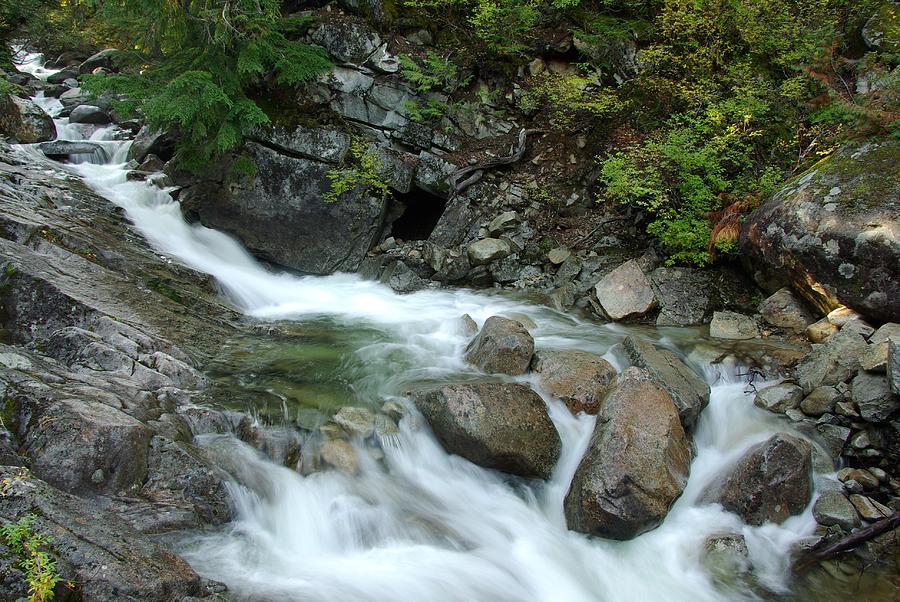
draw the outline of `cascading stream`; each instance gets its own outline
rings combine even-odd
[[[754,598],[736,579],[733,588],[714,584],[701,564],[704,541],[711,533],[736,532],[745,536],[758,580],[774,591],[784,590],[788,548],[815,528],[810,509],[780,525],[750,527],[716,505],[699,505],[698,496],[720,471],[751,446],[786,428],[785,423],[754,407],[736,370],[712,365],[700,353],[687,360],[704,370],[712,386],[711,400],[694,430],[696,451],[687,488],[660,527],[627,543],[594,539],[566,530],[562,507],[564,495],[593,429],[593,417],[572,417],[561,403],[547,398],[548,409],[563,441],[563,455],[550,483],[527,485],[445,453],[414,413],[403,420],[397,444],[385,446],[383,464],[370,459],[360,449],[361,471],[355,478],[332,470],[305,476],[271,462],[233,438],[207,436],[206,445],[227,454],[241,481],[230,486],[238,518],[224,530],[186,537],[178,550],[204,575],[225,582],[233,592],[258,600],[603,601],[665,600],[718,601]],[[114,140],[111,128],[88,134],[57,118],[59,137],[78,140],[88,135],[102,141],[110,162],[69,164],[97,192],[125,210],[129,219],[156,249],[216,279],[227,298],[247,314],[261,319],[305,321],[326,317],[343,326],[370,328],[379,334],[355,352],[365,360],[364,376],[372,401],[401,394],[397,372],[433,377],[473,373],[461,360],[465,342],[455,323],[466,312],[480,324],[493,314],[517,314],[533,321],[536,347],[581,349],[617,358],[609,351],[626,331],[617,325],[600,325],[498,294],[434,289],[400,296],[383,285],[347,274],[307,278],[270,271],[259,264],[235,240],[221,232],[185,222],[177,201],[150,183],[127,181],[124,160],[130,143]],[[657,330],[658,343],[672,345],[698,335],[688,329]],[[21,69],[46,77],[38,56],[25,58]],[[35,147],[21,147],[34,161],[47,161]],[[34,100],[53,113],[57,101],[39,97]]]

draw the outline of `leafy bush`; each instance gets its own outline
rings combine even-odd
[[[428,15],[458,26],[460,22],[464,22],[470,26],[475,38],[492,52],[502,55],[513,55],[521,52],[524,48],[524,40],[536,25],[540,15],[539,8],[540,4],[539,0],[403,0],[404,7],[422,10]]]
[[[34,514],[27,514],[16,522],[6,523],[0,527],[0,536],[12,552],[19,557],[17,565],[24,572],[28,587],[29,602],[44,602],[52,599],[55,595],[54,589],[61,579],[54,560],[46,549],[51,542],[51,538],[33,530],[33,525],[37,518]]]
[[[338,202],[346,193],[356,191],[365,192],[383,198],[390,194],[390,188],[388,182],[390,175],[389,171],[378,158],[376,153],[364,140],[354,139],[351,143],[348,153],[349,160],[340,168],[329,171],[327,177],[331,182],[330,189],[322,196],[325,202]]]

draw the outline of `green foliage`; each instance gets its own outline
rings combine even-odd
[[[379,159],[374,149],[369,147],[364,140],[354,139],[351,143],[348,153],[349,160],[340,168],[329,171],[327,177],[331,182],[329,190],[324,193],[323,200],[330,203],[339,201],[346,193],[355,191],[364,192],[382,198],[387,197],[390,193],[389,180],[390,172]]]
[[[18,566],[24,573],[28,586],[29,602],[44,602],[52,599],[55,595],[54,589],[61,578],[58,572],[55,562],[46,549],[51,542],[51,538],[33,530],[33,525],[37,518],[34,514],[27,514],[16,522],[6,523],[0,527],[0,536],[11,551],[19,557]]]
[[[400,55],[401,75],[413,84],[417,92],[424,95],[432,93],[450,94],[468,85],[471,80],[471,76],[463,77],[457,64],[448,57],[446,58],[432,51],[428,51],[420,63],[408,55]],[[410,119],[419,122],[429,121],[439,119],[445,115],[449,106],[442,96],[431,95],[422,100],[409,100],[404,102],[404,108]]]
[[[92,21],[102,23],[112,34],[120,47],[134,49],[126,54],[132,67],[119,75],[84,76],[83,87],[94,94],[111,93],[119,99],[114,108],[124,112],[141,112],[153,127],[177,130],[180,134],[176,157],[184,167],[198,171],[213,158],[240,146],[245,134],[269,120],[248,92],[265,79],[275,86],[294,86],[310,80],[331,66],[323,50],[291,39],[304,31],[310,24],[309,18],[283,18],[279,0],[197,0],[187,3],[173,3],[168,0],[85,0],[94,10]]]
[[[527,111],[529,108],[548,107],[551,112],[551,125],[558,129],[567,129],[572,127],[576,119],[582,117],[595,118],[609,118],[624,108],[624,103],[614,91],[601,86],[595,74],[588,75],[574,74],[557,74],[548,72],[541,75],[539,83],[520,98],[518,102],[520,107]]]
[[[463,22],[469,26],[475,38],[489,50],[499,55],[511,55],[519,53],[524,49],[524,41],[536,25],[540,16],[540,0],[403,0],[404,7],[422,10],[426,15],[456,24]]]

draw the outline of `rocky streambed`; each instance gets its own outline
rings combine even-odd
[[[121,128],[88,123],[77,131],[104,150],[87,162],[55,163],[38,147],[0,147],[0,283],[2,423],[0,442],[0,519],[9,522],[34,513],[34,528],[47,535],[62,578],[56,598],[80,600],[420,600],[627,600],[844,599],[888,599],[897,592],[896,540],[890,532],[846,555],[794,572],[791,560],[824,537],[839,538],[898,511],[897,324],[873,325],[846,308],[821,317],[785,288],[760,303],[755,314],[699,309],[713,319],[708,329],[624,326],[564,312],[508,293],[435,288],[401,296],[385,285],[349,273],[307,278],[263,267],[229,236],[186,221],[160,176],[136,177],[126,161],[135,144]],[[644,274],[648,266],[632,260],[602,276],[578,270],[572,277],[592,279],[590,301],[607,317],[697,314],[661,278],[679,281],[679,272]],[[16,555],[0,545],[0,591],[12,601],[26,594]],[[72,136],[69,122],[56,122],[57,132]],[[376,263],[393,250],[370,255]]]

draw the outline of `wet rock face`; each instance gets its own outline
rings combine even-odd
[[[27,144],[50,141],[56,139],[56,130],[52,118],[30,100],[10,96],[5,98],[0,97],[0,136],[6,137],[17,143]]]
[[[705,492],[703,499],[708,502],[720,503],[726,510],[738,514],[748,525],[759,525],[768,522],[780,523],[792,515],[799,514],[806,506],[812,494],[811,467],[811,447],[808,442],[780,432],[748,450],[731,470]]]
[[[500,373],[512,375],[521,375],[527,371],[534,352],[534,340],[523,325],[519,322],[498,316],[492,316],[486,320],[481,330],[467,347],[465,360],[488,373]]]
[[[844,328],[820,345],[814,346],[813,351],[798,364],[795,370],[795,379],[805,392],[809,393],[816,388],[824,385],[831,386],[848,381],[859,368],[859,362],[867,348],[867,343],[863,337],[852,329]]]
[[[186,193],[185,206],[195,212],[206,226],[227,231],[238,237],[254,254],[278,264],[308,273],[325,274],[340,270],[353,272],[381,235],[387,204],[385,199],[368,195],[364,189],[347,193],[338,202],[326,203],[321,196],[331,187],[327,174],[334,166],[322,162],[285,155],[255,143],[247,143],[248,153],[258,166],[258,174],[243,181],[218,195]]]
[[[691,457],[690,446],[677,414],[673,398],[652,380],[647,372],[636,368],[630,368],[621,375],[617,388],[608,395],[602,406],[589,447],[574,476],[571,487],[565,499],[565,515],[570,529],[606,538],[625,540],[630,539],[659,525],[676,499],[680,496],[687,482]]]
[[[561,447],[561,441],[540,396],[525,385],[498,383],[449,384],[433,390],[412,393],[412,400],[425,417],[442,446],[450,453],[459,455],[478,465],[529,478],[548,479],[558,460]]]
[[[675,354],[668,350],[655,348],[651,343],[634,336],[629,336],[623,342],[623,349],[630,362],[641,369],[646,370],[652,379],[672,396],[683,427],[689,431],[697,421],[701,411],[709,404],[710,388],[703,379],[680,360]]]
[[[561,399],[573,414],[580,412],[595,414],[599,411],[602,401],[615,384],[617,370],[602,357],[590,353],[578,351],[561,351],[543,350],[535,353],[531,363],[531,369],[538,374],[539,385],[552,395]]]
[[[747,267],[760,285],[771,290],[790,284],[821,311],[828,311],[843,303],[875,321],[888,321],[900,314],[900,243],[895,225],[900,208],[900,182],[895,175],[900,149],[900,141],[885,141],[851,145],[838,151],[783,187],[775,196],[752,214],[742,233],[741,244]]]

